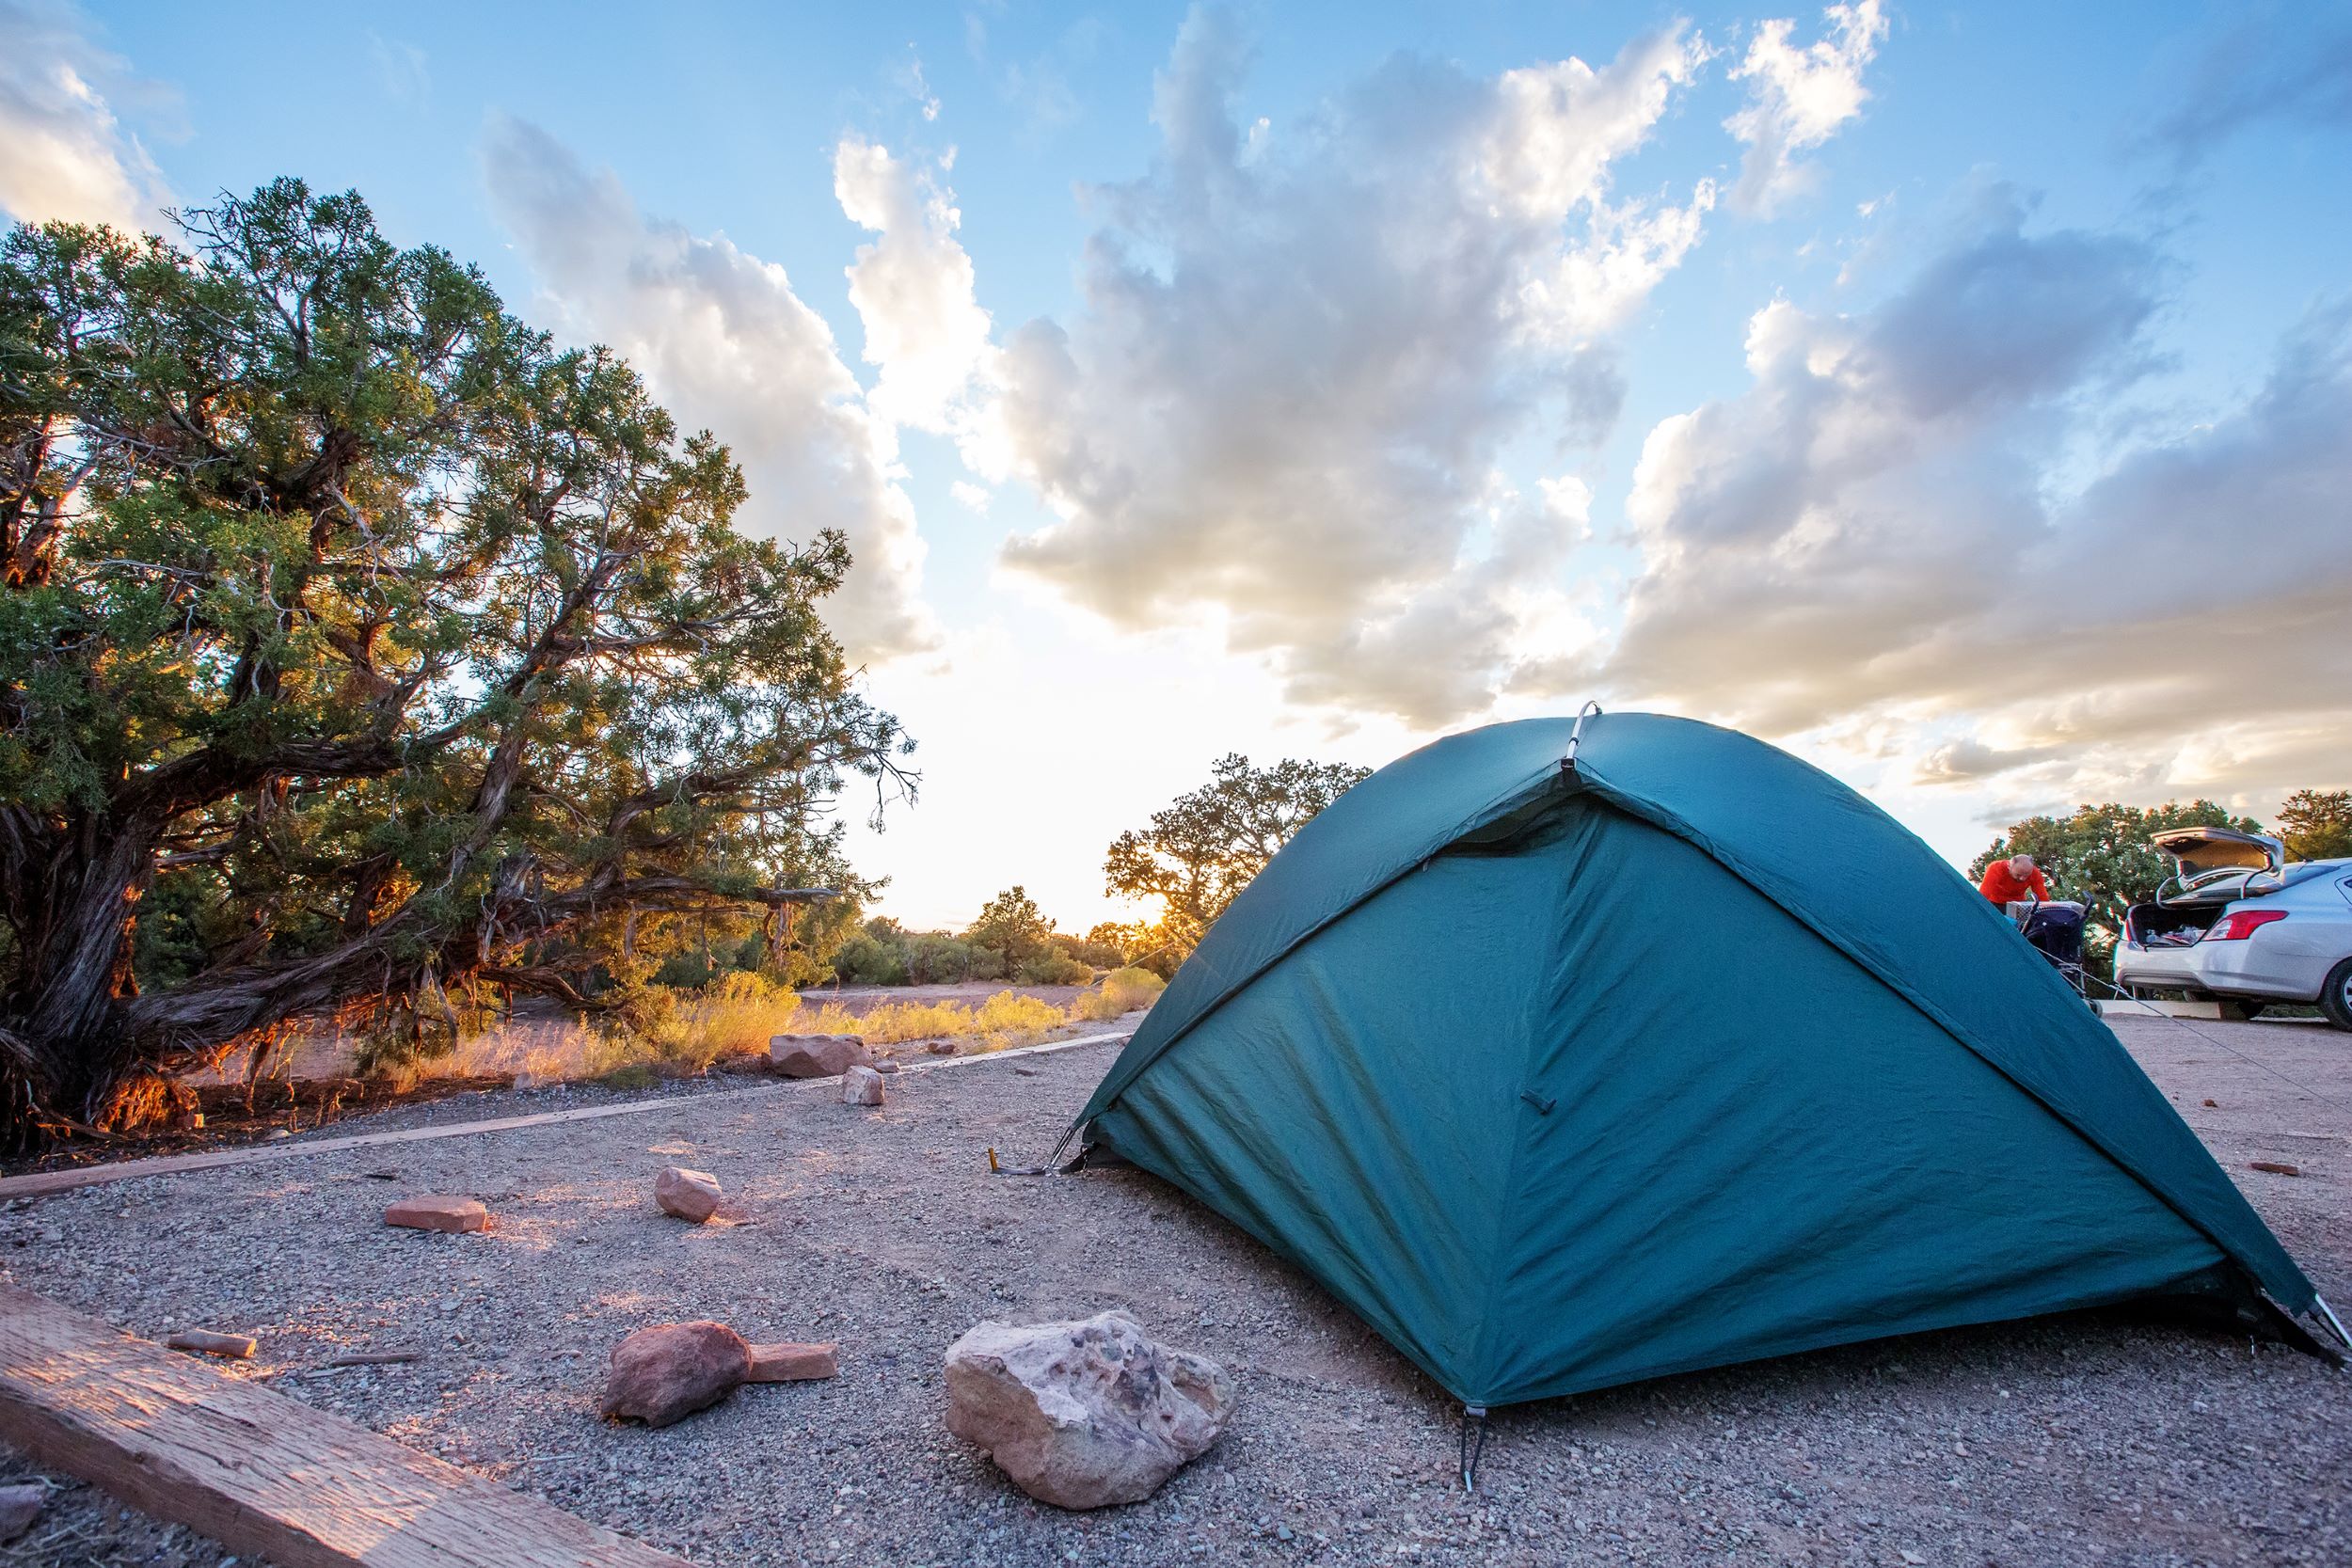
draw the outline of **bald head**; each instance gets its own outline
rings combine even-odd
[[[2028,879],[2036,868],[2036,863],[2032,855],[2020,853],[2009,858],[2008,866],[2011,875],[2021,880]]]

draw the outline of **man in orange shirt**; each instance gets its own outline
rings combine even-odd
[[[2047,902],[2049,895],[2045,878],[2030,855],[2018,854],[1993,863],[1984,873],[1979,888],[1980,893],[1997,907],[2006,911],[2009,902],[2030,897],[2039,902]]]

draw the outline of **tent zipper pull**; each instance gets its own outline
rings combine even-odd
[[[1521,1090],[1519,1098],[1537,1111],[1539,1115],[1549,1115],[1557,1103],[1555,1098],[1539,1096],[1533,1089]]]

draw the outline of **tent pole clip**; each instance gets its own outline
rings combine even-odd
[[[1465,1404],[1459,1453],[1461,1478],[1466,1492],[1474,1492],[1476,1468],[1482,1456],[1486,1434],[1487,1407],[1482,1405]],[[1475,1444],[1471,1438],[1475,1428]]]

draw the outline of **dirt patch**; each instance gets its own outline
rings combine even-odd
[[[2343,1375],[2304,1355],[2135,1312],[2086,1313],[1872,1343],[1499,1411],[1475,1497],[1454,1481],[1458,1410],[1370,1331],[1255,1242],[1158,1181],[1132,1169],[1024,1180],[985,1175],[986,1146],[1027,1164],[1048,1149],[1114,1055],[1089,1047],[898,1076],[881,1113],[840,1106],[823,1083],[624,1118],[371,1149],[79,1192],[0,1215],[0,1275],[151,1337],[185,1324],[258,1334],[262,1355],[231,1370],[716,1568],[786,1562],[999,1564],[1740,1562],[1968,1565],[2333,1564],[2352,1560],[2352,1417]],[[1145,1504],[1078,1517],[1031,1503],[942,1427],[941,1353],[975,1321],[1073,1316],[1120,1307],[1159,1337],[1226,1361],[1241,1384],[1241,1409],[1219,1445]],[[2352,1053],[2344,1036],[2311,1026],[2122,1024],[2118,1031],[2329,1296],[2352,1301]],[[622,1334],[652,1322],[709,1316],[758,1338],[840,1340],[838,1380],[743,1389],[721,1407],[660,1433],[607,1425],[595,1413],[601,1359]],[[59,1499],[60,1528],[98,1520],[113,1543],[0,1560],[26,1564],[172,1562],[218,1563],[85,1491]],[[389,1192],[469,1192],[499,1216],[486,1236],[389,1232],[376,1218]],[[739,1222],[689,1227],[654,1210],[652,1175],[669,1162],[713,1171],[739,1203]],[[414,1366],[324,1370],[326,1357],[357,1350],[417,1350]],[[2298,1179],[2247,1170],[2292,1147]]]

